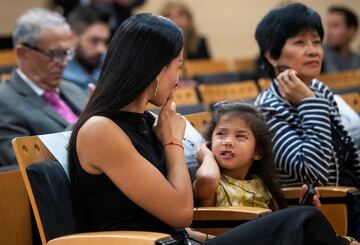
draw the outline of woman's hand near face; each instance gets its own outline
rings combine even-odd
[[[308,86],[296,76],[296,71],[289,69],[288,69],[278,75],[277,79],[279,83],[279,88],[280,92],[284,99],[295,105],[299,104],[303,99],[310,97],[314,97],[314,94]]]
[[[160,112],[158,117],[157,122],[154,126],[154,131],[158,139],[164,144],[168,143],[173,140],[181,143],[184,135],[186,122],[183,116],[177,113],[176,114],[175,105],[173,101],[173,96],[170,96],[165,103],[162,108]]]

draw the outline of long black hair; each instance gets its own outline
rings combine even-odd
[[[265,187],[271,194],[276,203],[280,209],[286,207],[286,204],[284,196],[276,179],[274,172],[274,163],[272,151],[271,135],[261,113],[257,109],[256,107],[249,103],[240,101],[223,101],[213,105],[212,115],[212,119],[205,129],[205,139],[211,144],[212,135],[221,118],[225,116],[232,118],[238,118],[244,120],[246,124],[251,130],[255,138],[255,149],[261,156],[261,160],[254,160],[249,170],[248,175],[257,175],[262,181]]]
[[[133,101],[143,93],[150,84],[155,81],[156,77],[164,67],[180,54],[184,44],[182,32],[175,24],[168,19],[164,17],[149,13],[143,13],[131,17],[124,22],[116,31],[110,43],[99,80],[97,86],[86,107],[74,127],[69,143],[69,152],[68,156],[70,179],[73,184],[76,180],[73,175],[73,163],[77,161],[76,146],[76,140],[78,132],[84,123],[91,117],[97,115],[109,115],[114,114]]]
[[[312,9],[300,3],[289,3],[291,4],[286,4],[272,10],[266,14],[257,26],[255,33],[255,37],[259,48],[261,68],[272,78],[274,78],[275,74],[272,66],[264,55],[268,50],[272,58],[278,59],[280,56],[287,39],[295,36],[304,31],[316,31],[323,41],[324,32],[320,15]]]

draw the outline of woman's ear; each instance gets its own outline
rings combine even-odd
[[[264,54],[265,57],[268,61],[273,67],[276,67],[276,60],[273,58],[272,57],[269,51],[266,51]]]

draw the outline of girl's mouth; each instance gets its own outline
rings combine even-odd
[[[235,154],[233,152],[229,151],[224,150],[226,151],[221,151],[220,154],[222,157],[229,158],[234,158],[235,156]]]

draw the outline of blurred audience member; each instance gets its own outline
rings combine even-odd
[[[13,42],[19,68],[13,71],[11,80],[0,85],[0,165],[17,164],[11,144],[12,139],[19,136],[37,135],[62,131],[70,125],[77,121],[77,116],[85,105],[86,97],[82,90],[69,82],[61,81],[63,71],[68,62],[73,56],[74,37],[70,28],[63,17],[57,13],[45,9],[38,8],[27,11],[18,19],[13,34]]]
[[[185,43],[184,56],[188,59],[206,59],[210,58],[210,54],[207,45],[206,39],[198,34],[193,20],[193,16],[189,8],[184,4],[178,1],[169,1],[161,8],[160,14],[164,16],[169,18],[182,29],[184,35]]]
[[[52,1],[51,2],[51,7],[56,9],[56,10],[60,12],[65,16],[67,16],[72,10],[83,2],[83,0],[54,0]]]
[[[326,21],[325,44],[326,42],[324,49],[325,53],[324,60],[324,72],[335,72],[352,69],[360,68],[360,55],[352,52],[351,47],[351,43],[355,36],[358,28],[358,21],[357,17],[354,12],[349,9],[345,7],[339,6],[331,6],[328,10]]]
[[[109,23],[112,31],[113,34],[117,28],[121,25],[121,23],[131,16],[132,16],[132,13],[133,9],[141,5],[146,1],[144,0],[86,0],[82,2],[87,2],[92,6],[98,9],[101,13],[109,15],[110,17]]]
[[[79,86],[87,93],[88,88],[88,83],[92,83],[95,84],[99,77],[103,60],[107,47],[107,43],[110,37],[110,29],[107,23],[107,19],[99,14],[100,13],[93,8],[88,6],[79,6],[70,13],[68,17],[68,22],[77,37],[76,52],[74,59],[68,62],[68,64],[64,71],[63,78],[68,81],[72,82]]]

